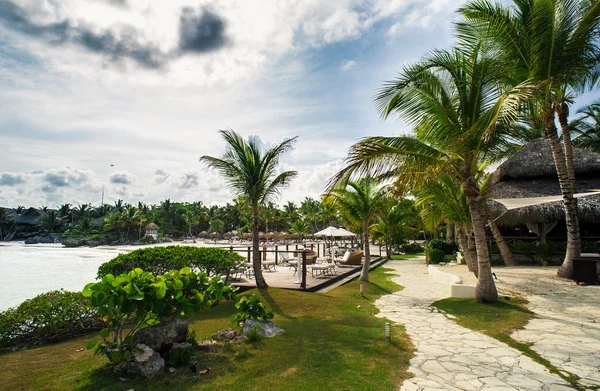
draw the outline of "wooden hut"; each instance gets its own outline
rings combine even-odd
[[[158,238],[158,233],[159,227],[158,225],[154,223],[151,223],[145,226],[145,235],[148,236],[152,237],[155,240],[159,239]]]
[[[565,220],[565,214],[563,202],[559,201],[524,207],[508,211],[499,203],[492,199],[543,197],[562,195],[550,146],[546,139],[537,139],[531,141],[516,153],[499,166],[493,174],[490,187],[486,195],[490,212],[500,226],[511,227],[525,225],[540,237],[540,242],[545,242],[545,235],[555,226]],[[574,160],[576,180],[576,193],[585,193],[600,189],[600,154],[574,147]],[[600,223],[600,194],[578,198],[579,223],[596,224]]]

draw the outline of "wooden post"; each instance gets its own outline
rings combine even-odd
[[[233,252],[233,246],[230,246],[230,252]]]
[[[252,247],[248,246],[247,251],[247,257],[248,263],[251,263],[252,262],[251,257],[251,248]]]
[[[278,262],[278,246],[275,246],[275,263],[277,266]]]
[[[425,253],[426,261],[426,265],[429,265],[429,262],[428,249],[429,248],[425,247]]]
[[[320,245],[321,244],[317,243],[317,257],[320,257]]]
[[[379,244],[379,257],[383,256],[382,255],[382,246],[380,242]]]
[[[267,250],[266,246],[263,246],[263,261],[266,261],[267,257]]]
[[[307,253],[306,250],[303,250],[302,253],[302,273],[301,288],[302,290],[306,290],[306,275],[307,271],[306,266],[306,257]]]
[[[290,245],[286,244],[286,252],[289,252],[289,246]]]

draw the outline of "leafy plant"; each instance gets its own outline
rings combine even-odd
[[[261,342],[263,339],[263,337],[258,326],[257,326],[248,331],[247,335],[246,333],[246,338],[248,342],[256,344]]]
[[[93,340],[88,343],[87,348],[106,355],[111,361],[117,362],[129,357],[135,345],[135,334],[139,329],[178,317],[190,317],[199,312],[208,309],[222,300],[235,298],[236,288],[223,284],[219,277],[209,278],[205,272],[195,273],[186,267],[178,271],[172,270],[162,276],[155,276],[138,268],[117,277],[107,273],[100,282],[87,284],[83,292],[84,296],[90,297],[92,306],[96,307],[100,315],[109,325],[100,332],[101,342]],[[130,327],[125,332],[125,325],[131,321]]]
[[[260,321],[267,321],[273,318],[274,316],[272,309],[267,309],[264,304],[260,300],[260,296],[253,294],[250,296],[242,296],[235,306],[239,310],[231,319],[231,323],[237,324],[238,326],[242,327],[245,321],[249,319]]]
[[[443,251],[435,248],[431,248],[428,250],[429,262],[429,263],[434,264],[438,264],[443,261],[444,261],[445,255]]]
[[[4,348],[20,344],[60,341],[89,332],[102,329],[105,325],[97,310],[91,306],[90,300],[78,292],[70,292],[62,290],[57,290],[45,293],[25,301],[18,306],[0,313],[0,347]]]
[[[223,249],[205,247],[183,246],[168,246],[166,247],[152,247],[139,249],[126,254],[122,254],[101,265],[98,270],[98,278],[102,278],[109,274],[117,275],[127,273],[135,268],[139,268],[157,275],[166,273],[170,270],[179,270],[185,267],[203,272],[209,275],[229,275],[230,271],[246,261],[243,257],[236,253]]]
[[[424,248],[417,243],[407,243],[399,246],[399,251],[406,254],[411,254],[423,252]]]
[[[448,255],[452,255],[457,251],[459,250],[457,245],[454,243],[447,242],[443,240],[435,239],[431,240],[428,244],[428,248],[431,249],[436,249],[441,250],[444,254]]]

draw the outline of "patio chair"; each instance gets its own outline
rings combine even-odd
[[[336,265],[333,263],[324,263],[320,264],[316,264],[311,266],[311,273],[313,277],[322,275],[325,276],[331,276],[335,274],[335,269]]]
[[[357,250],[352,252],[348,251],[344,254],[344,258],[340,260],[336,260],[335,262],[337,266],[356,266],[361,265],[362,261],[362,254],[363,254],[362,250]]]

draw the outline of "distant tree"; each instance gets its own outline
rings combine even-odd
[[[277,168],[281,155],[291,149],[297,137],[289,139],[264,152],[261,151],[261,147],[253,138],[247,142],[239,135],[232,130],[224,130],[220,132],[227,144],[227,149],[222,158],[218,158],[205,155],[201,157],[200,161],[219,171],[224,178],[235,195],[245,198],[251,206],[253,218],[252,224],[253,244],[253,260],[256,283],[258,288],[263,288],[267,286],[262,274],[261,259],[259,249],[259,214],[261,209],[266,203],[280,194],[281,187],[286,186],[298,173],[294,171],[287,171],[277,174]]]
[[[21,215],[26,209],[24,206],[20,205],[18,206],[17,207],[13,209],[17,215]]]
[[[54,210],[49,210],[40,218],[40,224],[43,228],[47,229],[52,233],[59,230],[63,227],[63,221],[60,217],[58,212]]]

